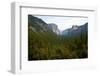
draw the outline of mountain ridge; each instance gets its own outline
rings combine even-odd
[[[75,25],[74,24],[71,28],[65,29],[66,30],[62,31],[62,35],[64,35],[71,36],[77,34],[75,35],[80,35],[82,33],[86,33],[88,29],[88,23],[86,23],[84,24],[79,26]]]
[[[45,32],[52,33],[58,35],[63,35],[70,36],[74,35],[73,36],[80,34],[84,32],[87,32],[88,28],[87,30],[88,24],[89,23],[86,23],[82,25],[79,26],[75,25],[74,25],[70,28],[68,28],[64,30],[61,32],[57,25],[54,23],[47,23],[41,19],[31,15],[30,16],[29,14],[28,19],[29,28],[33,30],[34,31],[39,32],[43,32],[47,33]],[[30,27],[30,25],[31,25],[31,26]]]

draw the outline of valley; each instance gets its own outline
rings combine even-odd
[[[84,58],[88,58],[88,23],[83,24],[85,25],[79,25],[81,26],[74,25],[70,28],[68,28],[61,32],[60,31],[57,26],[56,24],[52,23],[49,24],[45,22],[41,19],[31,15],[28,15],[28,59],[29,61],[36,60],[47,60],[64,59],[73,59]]]

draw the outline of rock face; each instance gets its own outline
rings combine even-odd
[[[86,24],[80,26],[74,25],[73,24],[72,28],[67,29],[62,32],[62,35],[72,36],[76,36],[80,35],[84,33],[87,33],[88,29],[88,23],[84,23]]]
[[[51,29],[48,28],[48,24],[46,23],[42,20],[38,18],[31,15],[28,15],[28,20],[29,28],[30,28],[34,31],[40,32],[38,31],[43,32],[47,32]]]
[[[48,27],[55,33],[59,35],[60,34],[60,30],[58,28],[56,24],[52,23],[48,24]]]
[[[43,32],[47,33],[45,32],[49,33],[53,33],[59,35],[60,33],[60,32],[56,24],[53,23],[49,24],[48,24],[41,19],[33,16],[32,15],[28,15],[28,20],[29,28],[31,29],[35,32]]]

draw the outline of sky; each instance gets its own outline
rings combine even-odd
[[[65,16],[67,17],[63,16],[34,16],[40,18],[41,19],[47,23],[53,23],[57,25],[58,25],[59,30],[62,31],[68,28],[71,28],[73,26],[71,25],[75,25],[79,26],[85,24],[87,21],[88,23],[88,18],[86,17],[71,17]]]

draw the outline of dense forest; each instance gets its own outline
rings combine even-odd
[[[46,60],[61,59],[70,59],[83,58],[87,58],[88,56],[88,28],[87,30],[88,26],[88,23],[84,23],[86,24],[80,26],[80,31],[75,33],[75,31],[71,32],[70,31],[70,35],[68,34],[66,35],[62,34],[58,35],[54,33],[51,29],[48,28],[48,24],[41,19],[35,17],[31,15],[28,15],[28,59],[29,61],[36,60]],[[83,27],[84,26],[86,27]]]

